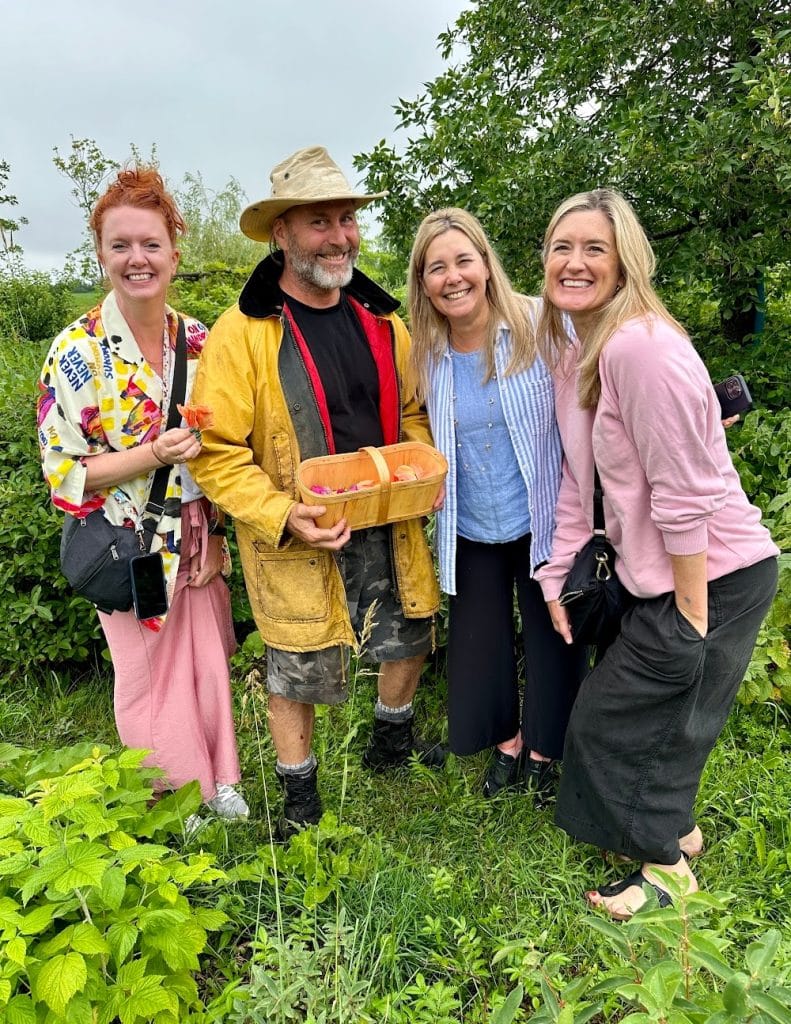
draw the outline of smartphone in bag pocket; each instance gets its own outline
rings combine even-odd
[[[140,620],[160,616],[168,611],[167,591],[162,556],[160,552],[137,555],[130,560],[130,569],[133,604],[136,617]]]
[[[722,411],[722,417],[726,418],[749,411],[752,406],[752,399],[746,382],[741,374],[734,374],[714,386]]]

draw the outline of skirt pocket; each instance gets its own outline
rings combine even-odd
[[[651,675],[683,688],[692,684],[704,655],[705,640],[681,614],[676,607],[675,595],[671,592],[652,599],[639,601],[626,613],[622,621],[621,640],[633,657],[644,664]]]

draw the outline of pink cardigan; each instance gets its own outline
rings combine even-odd
[[[593,453],[602,479],[607,534],[618,555],[616,567],[623,584],[637,597],[650,598],[674,589],[669,555],[707,552],[708,579],[714,579],[779,553],[760,517],[760,511],[747,501],[727,448],[719,404],[704,365],[688,338],[654,315],[628,321],[607,342],[598,361],[602,390],[597,410],[580,410],[577,400],[576,346],[570,346],[569,358],[555,374],[555,407],[565,455],[551,560],[536,573],[546,600],[556,599],[577,551],[591,538],[592,525]]]

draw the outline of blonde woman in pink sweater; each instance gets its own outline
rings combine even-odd
[[[671,902],[657,871],[683,876],[692,891],[698,885],[687,861],[703,850],[703,838],[692,812],[704,764],[722,729],[751,656],[758,630],[776,591],[778,550],[742,489],[727,449],[719,405],[707,372],[683,328],[669,314],[651,285],[655,257],[633,209],[617,192],[601,189],[568,198],[556,210],[544,238],[544,306],[538,332],[543,356],[555,372],[557,417],[565,454],[552,556],[537,574],[556,629],[569,644],[573,641],[567,616],[557,597],[576,554],[592,534],[594,458],[602,483],[607,534],[617,553],[616,571],[636,602],[624,617],[620,635],[583,683],[569,723],[555,821],[572,836],[640,863],[625,879],[587,892],[586,899],[619,920],[630,917],[645,901],[650,886],[663,906]]]

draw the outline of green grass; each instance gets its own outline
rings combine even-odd
[[[89,291],[75,292],[71,292],[69,296],[70,314],[72,321],[90,310],[102,300],[106,293],[105,289],[98,287]],[[63,327],[68,326],[64,322]]]
[[[270,827],[282,799],[274,775],[261,673],[239,663],[234,686],[244,789],[252,810],[250,822],[233,826],[214,823],[193,842],[211,851],[225,868],[253,875],[235,882],[224,898],[234,922],[206,963],[203,985],[208,998],[219,994],[228,980],[245,975],[255,939],[265,933],[276,945],[281,981],[290,970],[306,982],[312,968],[303,958],[318,955],[328,942],[344,961],[343,983],[354,1006],[353,978],[364,979],[366,1004],[428,984],[429,996],[411,995],[412,1003],[456,995],[455,1021],[487,1021],[492,1006],[518,983],[537,1001],[542,968],[555,975],[600,971],[603,951],[582,896],[584,889],[622,874],[623,867],[606,865],[599,851],[574,842],[554,826],[550,809],[537,811],[526,796],[512,793],[488,802],[480,796],[487,756],[450,760],[441,773],[416,765],[392,773],[370,774],[359,763],[372,715],[375,686],[369,675],[358,678],[345,705],[319,710],[314,745],[320,764],[319,782],[328,816],[324,829],[287,850],[270,845]],[[791,788],[791,732],[787,710],[773,704],[736,708],[707,766],[697,807],[707,849],[695,868],[704,889],[733,893],[727,924],[729,940],[742,947],[770,922],[787,934],[791,931],[791,827],[787,818]],[[104,668],[70,684],[53,674],[36,688],[23,679],[0,695],[0,737],[25,746],[59,746],[85,739],[114,742],[110,669]],[[436,679],[418,691],[418,720],[425,735],[438,736],[444,727],[444,686]],[[309,889],[322,871],[331,889],[324,901],[314,902]]]

